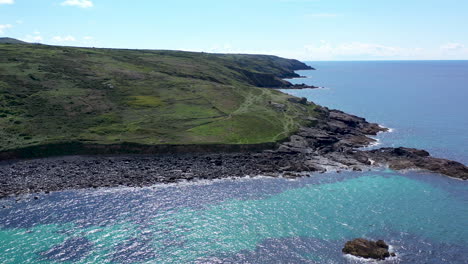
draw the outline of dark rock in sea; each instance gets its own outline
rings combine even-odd
[[[211,149],[205,149],[201,146],[196,151],[190,147],[186,152],[145,155],[107,156],[74,156],[29,160],[7,161],[0,163],[0,198],[18,194],[57,191],[68,189],[74,189],[125,186],[148,186],[159,183],[170,183],[185,180],[193,180],[266,175],[273,177],[283,176],[290,178],[300,177],[310,172],[343,171],[358,171],[376,167],[388,166],[394,170],[413,169],[421,169],[465,180],[468,180],[468,168],[462,163],[431,157],[427,151],[408,148],[385,148],[370,150],[359,149],[376,141],[367,135],[373,135],[388,130],[376,124],[368,122],[362,118],[339,111],[317,106],[313,117],[303,117],[307,124],[286,140],[265,150],[255,149],[242,152],[222,153],[213,153]],[[276,105],[279,111],[285,105]],[[298,99],[298,103],[303,103],[304,99]]]
[[[381,164],[387,164],[390,168],[395,170],[414,169],[416,168],[446,175],[464,180],[468,180],[468,167],[458,162],[437,158],[431,157],[427,151],[423,150],[399,147],[400,148],[383,148],[369,151],[365,154],[370,158]]]
[[[383,240],[373,241],[367,240],[362,238],[358,238],[347,242],[342,250],[343,253],[347,254],[351,254],[351,255],[368,259],[384,260],[386,258],[391,256],[392,254],[388,251],[389,247]]]

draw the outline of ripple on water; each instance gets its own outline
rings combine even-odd
[[[462,255],[467,249],[468,240],[467,183],[436,175],[411,172],[400,174],[388,172],[326,174],[298,180],[270,179],[226,180],[213,183],[139,189],[120,189],[89,191],[73,191],[56,193],[26,202],[1,201],[12,208],[0,209],[0,239],[1,263],[47,263],[53,261],[71,261],[77,263],[142,263],[233,262],[269,263],[288,260],[289,263],[349,263],[355,261],[342,257],[341,248],[345,241],[357,237],[386,240],[394,247],[399,256],[390,263],[467,263]]]

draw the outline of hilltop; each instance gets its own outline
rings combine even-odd
[[[5,44],[28,44],[28,43],[17,39],[5,37],[1,37],[0,39],[0,43]]]
[[[0,151],[12,150],[31,146],[74,142],[100,144],[134,143],[148,145],[177,144],[254,144],[279,141],[288,137],[301,126],[309,122],[303,117],[314,116],[314,104],[299,104],[289,101],[292,97],[271,88],[285,88],[293,86],[282,78],[299,76],[293,71],[311,68],[299,61],[264,55],[252,55],[214,54],[178,51],[81,48],[26,44],[19,41],[14,45],[0,43]]]

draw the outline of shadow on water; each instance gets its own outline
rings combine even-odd
[[[59,192],[20,202],[10,199],[0,201],[6,208],[0,209],[0,238],[4,242],[0,249],[9,251],[0,257],[0,263],[11,263],[20,260],[24,263],[72,262],[79,263],[180,263],[194,262],[205,263],[266,263],[286,261],[290,263],[354,263],[355,259],[342,257],[341,248],[346,240],[361,236],[372,239],[384,239],[395,248],[399,258],[387,261],[390,263],[464,263],[463,253],[467,250],[468,234],[465,230],[468,213],[466,209],[468,193],[467,183],[437,175],[410,171],[402,174],[388,170],[361,173],[355,172],[321,174],[295,180],[269,178],[239,179],[157,186],[139,189],[123,188]]]
[[[50,224],[79,223],[80,227],[105,225],[121,218],[144,224],[148,219],[161,212],[170,213],[179,208],[189,208],[202,210],[208,206],[231,199],[244,200],[262,199],[269,196],[277,194],[289,189],[298,188],[313,184],[321,184],[332,183],[360,176],[359,172],[345,174],[328,174],[327,178],[318,175],[298,180],[291,180],[275,178],[233,179],[227,179],[215,181],[201,181],[197,182],[167,185],[158,185],[152,188],[119,188],[95,190],[86,190],[55,192],[44,196],[37,200],[27,199],[17,202],[13,198],[0,201],[6,208],[0,209],[0,228],[28,228],[38,225]]]

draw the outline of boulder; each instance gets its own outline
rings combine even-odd
[[[286,99],[290,102],[304,105],[307,105],[308,101],[307,102],[307,98],[303,97],[301,98],[294,97]]]
[[[270,102],[270,105],[277,111],[286,111],[286,105],[274,102]]]
[[[342,252],[346,254],[350,254],[358,257],[362,257],[368,259],[384,260],[386,258],[394,255],[393,253],[391,254],[388,250],[389,246],[382,240],[374,241],[367,240],[362,238],[358,238],[347,242],[342,250]]]

